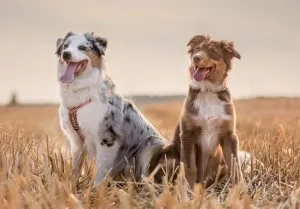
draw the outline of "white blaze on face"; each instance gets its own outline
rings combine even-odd
[[[200,51],[196,53],[192,56],[192,60],[196,57],[200,57],[198,58],[203,59],[205,57],[205,53],[202,51]]]
[[[202,60],[205,58],[206,54],[202,51],[200,51],[196,53],[191,57],[191,60],[193,68],[191,71],[192,80],[197,83],[204,81],[205,78],[208,72],[208,69],[204,68],[204,66],[201,66]]]
[[[69,83],[73,81],[75,77],[75,72],[80,68],[84,66],[84,65],[83,61],[87,60],[88,62],[89,58],[84,52],[79,50],[78,48],[81,44],[87,46],[91,44],[89,42],[84,35],[73,35],[66,40],[63,46],[63,49],[61,55],[61,60],[63,60],[63,56],[64,52],[69,52],[71,56],[70,60],[68,60],[68,62],[63,61],[62,64],[64,67],[60,69],[59,76],[59,80],[63,83]],[[65,44],[67,44],[67,47],[64,47]]]
[[[90,45],[89,41],[88,41],[84,35],[77,35],[77,34],[68,38],[65,42],[68,46],[67,48],[63,48],[61,57],[62,56],[64,51],[67,51],[71,53],[71,57],[72,56],[70,61],[73,62],[79,62],[85,59],[88,59],[88,56],[84,53],[78,49],[78,46],[83,45]]]

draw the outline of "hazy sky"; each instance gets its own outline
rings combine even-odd
[[[236,47],[243,59],[234,61],[233,69],[230,74],[229,85],[235,98],[260,95],[300,95],[300,70],[299,66],[300,50],[300,1],[296,0],[253,0],[249,1],[233,0],[206,1],[198,0],[129,0],[125,1],[77,0],[52,1],[34,0],[0,0],[0,57],[1,61],[0,74],[0,102],[6,101],[11,91],[16,90],[19,94],[19,98],[24,101],[58,101],[58,88],[56,78],[56,56],[54,55],[56,39],[70,31],[82,33],[92,31],[108,39],[108,46],[106,58],[106,64],[107,70],[115,82],[120,93],[125,95],[132,94],[164,94],[185,93],[187,89],[187,74],[188,58],[186,44],[191,37],[197,34],[209,34],[215,39],[225,39],[234,41]]]

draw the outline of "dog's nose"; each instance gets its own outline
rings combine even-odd
[[[198,55],[193,57],[193,61],[194,63],[198,63],[202,60],[202,56]]]
[[[64,60],[68,60],[71,59],[71,53],[69,51],[65,51],[64,53],[63,51],[63,58]]]

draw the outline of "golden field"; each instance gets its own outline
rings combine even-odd
[[[240,141],[240,149],[251,152],[263,163],[265,167],[252,166],[250,172],[244,174],[245,184],[234,186],[228,184],[216,186],[205,191],[199,186],[187,194],[181,174],[175,184],[165,181],[163,185],[156,185],[149,179],[145,179],[145,183],[139,184],[129,181],[122,185],[117,182],[109,182],[100,186],[96,192],[88,185],[93,175],[93,167],[86,167],[78,185],[70,180],[71,173],[70,154],[68,142],[61,132],[59,127],[57,111],[58,105],[24,105],[9,107],[0,107],[0,209],[13,208],[33,208],[37,209],[44,208],[111,208],[158,208],[276,208],[300,208],[300,150],[300,99],[292,98],[256,98],[258,99],[241,100],[235,101],[237,116],[237,131]],[[182,101],[171,101],[173,102],[156,103],[139,105],[140,109],[166,138],[171,139],[181,109]]]

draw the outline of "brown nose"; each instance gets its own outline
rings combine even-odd
[[[199,63],[202,59],[202,57],[198,55],[199,56],[194,56],[193,59],[194,64],[195,63]]]
[[[67,51],[63,52],[63,59],[66,60],[70,60],[71,58],[71,52]]]

